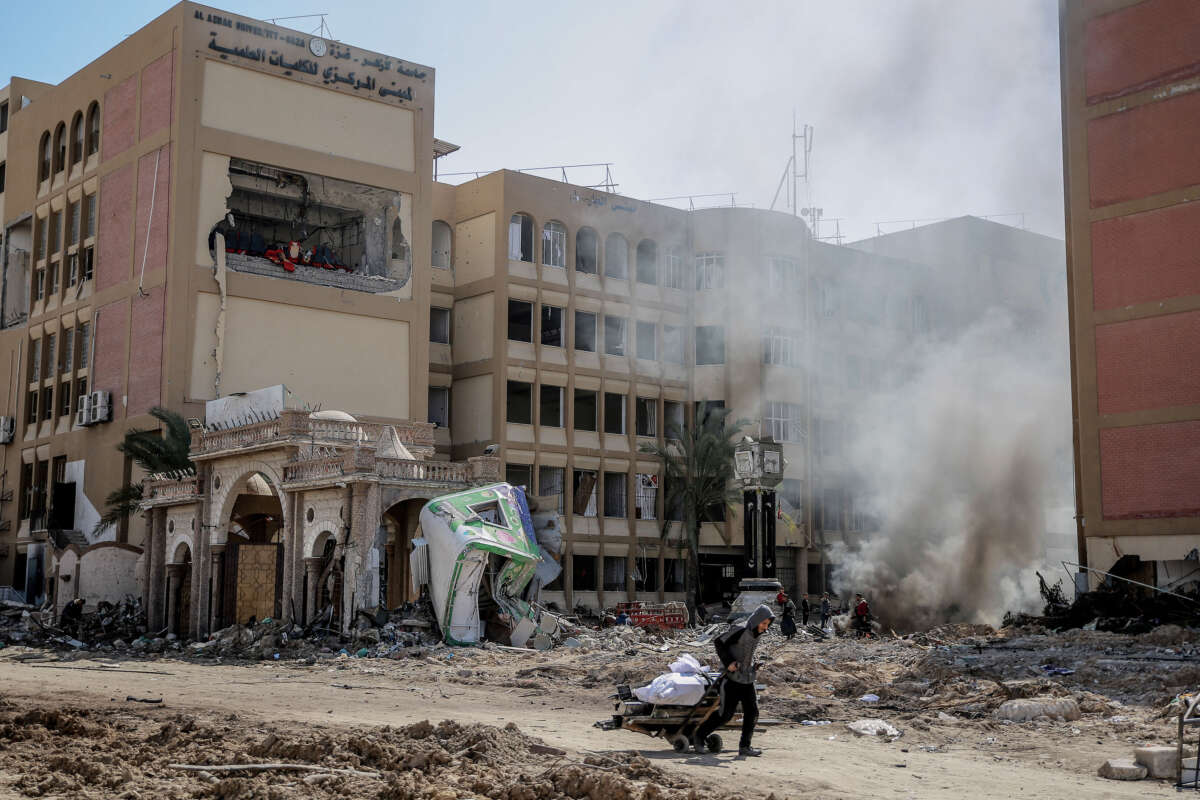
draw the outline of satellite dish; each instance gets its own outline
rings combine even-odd
[[[808,208],[802,208],[799,213],[803,216],[809,216],[810,214],[810,209]]]

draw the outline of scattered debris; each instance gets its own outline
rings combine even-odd
[[[1120,759],[1109,759],[1099,769],[1097,774],[1101,777],[1113,780],[1121,780],[1126,781],[1141,780],[1147,776],[1147,768],[1135,762],[1130,757]]]
[[[899,738],[902,734],[898,729],[881,719],[861,719],[848,723],[846,727],[857,736],[879,736],[891,739]]]

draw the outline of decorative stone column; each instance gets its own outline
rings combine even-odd
[[[167,564],[166,569],[166,579],[167,597],[166,609],[167,617],[166,624],[168,633],[178,634],[178,607],[182,576],[185,568],[185,564]]]
[[[167,508],[158,506],[152,510],[150,528],[146,556],[149,561],[149,573],[147,606],[146,610],[148,626],[151,631],[161,630],[166,624],[164,609],[167,589],[166,584],[165,555],[166,524]]]
[[[318,611],[317,605],[319,601],[320,589],[319,585],[322,563],[322,559],[318,557],[306,557],[304,561],[306,580],[305,602],[303,618],[303,624],[312,624]]]
[[[224,592],[223,584],[224,580],[223,564],[225,544],[211,546],[211,584],[209,606],[209,632],[219,629],[222,621]]]

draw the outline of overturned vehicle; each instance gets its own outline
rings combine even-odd
[[[531,512],[524,490],[504,482],[439,497],[425,505],[420,514],[421,536],[413,541],[411,572],[416,590],[428,593],[442,638],[449,644],[474,645],[485,639],[504,645],[549,649],[562,631],[562,621],[538,604],[541,587],[554,580],[562,570],[557,558],[562,546],[561,523],[556,512]]]

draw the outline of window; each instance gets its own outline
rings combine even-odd
[[[8,128],[8,121],[9,105],[7,101],[0,103],[0,133],[6,132]]]
[[[88,394],[88,384],[86,378],[79,378],[76,382],[76,409],[82,407],[86,401],[86,398]]]
[[[532,320],[533,306],[531,302],[509,299],[508,304],[508,340],[527,342],[533,342],[533,333]]]
[[[657,356],[656,335],[656,323],[643,321],[636,322],[637,345],[637,358],[645,360],[656,360]]]
[[[663,360],[669,363],[684,364],[684,337],[683,328],[679,326],[663,325]]]
[[[57,253],[61,247],[63,211],[52,211],[49,218],[49,248],[47,252],[51,254]]]
[[[42,338],[32,339],[30,347],[29,382],[34,382],[41,379],[42,349]]]
[[[575,311],[575,328],[574,345],[576,350],[591,352],[596,352],[596,314],[589,312]]]
[[[51,162],[51,140],[49,130],[43,133],[39,147],[39,171],[38,169],[39,182],[48,180],[50,176]]]
[[[566,267],[567,232],[566,228],[561,222],[551,221],[544,226],[542,236],[542,263],[547,266],[562,268]]]
[[[664,518],[669,521],[683,521],[683,499],[681,495],[676,493],[672,497],[673,489],[673,483],[668,475],[664,480],[665,495],[664,496]]]
[[[637,436],[653,437],[657,435],[657,399],[637,397],[636,402],[636,408],[635,431]]]
[[[505,469],[505,481],[511,485],[516,486],[523,487],[530,492],[532,491],[532,466],[523,464],[506,464]]]
[[[27,402],[27,413],[26,420],[27,424],[32,425],[36,424],[38,420],[38,407],[39,391],[33,390],[28,393]]]
[[[780,510],[792,517],[792,524],[799,525],[804,523],[804,481],[784,478],[777,490],[777,495],[780,501],[779,506]]]
[[[449,428],[449,413],[450,391],[449,387],[428,387],[428,414],[427,421],[443,428]]]
[[[50,264],[47,269],[47,296],[51,297],[58,294],[59,288],[60,262],[55,261]]]
[[[626,556],[604,556],[603,561],[604,568],[603,583],[603,589],[607,592],[626,592]]]
[[[705,365],[723,364],[725,360],[724,330],[722,326],[696,326],[696,365]]]
[[[832,458],[838,450],[838,440],[837,424],[834,420],[826,419],[818,419],[814,421],[817,450],[822,458]]]
[[[71,400],[70,381],[60,383],[59,392],[60,409],[59,416],[69,416],[71,413]]]
[[[769,288],[773,290],[792,291],[800,289],[803,285],[803,278],[798,264],[794,259],[779,257],[769,257],[768,262],[768,276]]]
[[[533,222],[531,217],[526,214],[519,213],[513,215],[510,220],[509,237],[509,259],[518,261],[533,262]]]
[[[724,255],[720,253],[699,253],[695,259],[696,272],[695,277],[695,285],[697,290],[723,289],[725,285],[724,274],[725,270]]]
[[[671,592],[676,593],[684,591],[684,560],[676,558],[665,558],[663,562],[664,564],[664,571],[663,588],[665,592]]]
[[[574,429],[582,431],[597,431],[597,392],[593,390],[576,389],[574,396]]]
[[[87,246],[82,253],[82,281],[90,280],[93,278],[94,260],[94,248],[91,246]]]
[[[88,156],[97,153],[99,149],[100,129],[100,109],[97,102],[93,102],[88,108],[87,117],[87,131],[86,152]]]
[[[507,419],[508,423],[525,424],[532,424],[532,384],[524,382],[508,380],[507,385]]]
[[[658,475],[638,473],[635,477],[635,514],[637,519],[652,520],[657,519],[656,510],[656,504],[658,489]]]
[[[804,438],[804,420],[803,407],[799,404],[783,402],[767,402],[766,407],[765,421],[768,434],[779,442],[802,442]]]
[[[564,428],[563,409],[563,401],[564,387],[542,384],[540,388],[539,401],[539,421],[542,426]]]
[[[82,112],[76,112],[73,118],[71,126],[70,147],[70,163],[72,167],[80,162],[83,156],[84,142],[84,120]]]
[[[684,405],[682,402],[670,401],[664,401],[664,433],[669,438],[678,438],[685,427],[685,418]]]
[[[605,433],[614,434],[624,434],[626,430],[626,408],[625,395],[617,393],[605,392],[604,397],[604,427]]]
[[[604,517],[621,518],[626,518],[627,482],[627,477],[625,473],[617,472],[604,472]]]
[[[86,217],[85,237],[94,237],[96,229],[96,194],[84,195],[84,202]]]
[[[53,375],[58,365],[56,361],[56,344],[57,336],[53,333],[49,333],[45,339],[45,350],[46,378]]]
[[[662,268],[663,274],[663,286],[675,289],[684,289],[687,285],[683,259],[678,248],[672,247],[667,250],[663,258]]]
[[[47,217],[37,218],[35,237],[34,252],[34,261],[47,257],[49,236],[48,235],[49,227],[49,221]]]
[[[79,344],[80,350],[79,365],[80,369],[88,367],[90,351],[91,329],[91,321],[84,321],[79,326]]]
[[[64,170],[66,159],[66,124],[61,121],[55,129],[53,151],[53,171],[56,175]]]
[[[543,466],[539,468],[538,479],[538,496],[559,496],[558,513],[565,513],[564,475],[565,469],[561,467],[551,467]]]
[[[612,278],[628,280],[628,242],[620,233],[612,233],[605,240],[605,275]]]
[[[580,228],[576,235],[576,271],[594,275],[598,273],[598,238],[595,232],[589,228]]]
[[[6,162],[0,161],[0,193],[4,192],[5,181],[6,177]]]
[[[606,355],[621,356],[626,355],[626,330],[627,320],[617,317],[605,316],[605,351]]]
[[[53,387],[45,387],[42,391],[40,408],[42,412],[41,417],[42,421],[47,421],[52,420],[54,415],[53,394]]]
[[[656,285],[658,281],[657,246],[654,241],[646,239],[639,242],[636,255],[636,281],[644,284]]]
[[[434,220],[432,227],[432,243],[431,264],[434,268],[451,269],[451,244],[452,238],[450,226],[446,222],[439,220]]]
[[[636,560],[635,587],[638,592],[656,592],[658,585],[658,565],[657,558],[647,558],[643,555]]]
[[[81,216],[81,205],[80,201],[76,201],[69,204],[67,215],[67,225],[66,244],[68,247],[78,243],[80,230]]]
[[[819,312],[822,316],[829,317],[835,316],[838,308],[838,291],[836,286],[829,280],[821,280],[818,286],[818,297],[819,301],[818,306]]]
[[[71,371],[73,367],[74,349],[74,328],[68,328],[63,331],[62,338],[62,345],[60,363],[60,371],[64,373]]]
[[[763,363],[768,364],[788,366],[799,366],[802,362],[801,335],[799,331],[775,327],[769,327],[764,331],[763,342]]]
[[[595,591],[597,579],[596,572],[596,556],[572,554],[572,586],[574,591]]]
[[[430,314],[430,341],[433,343],[450,344],[451,319],[451,313],[449,309],[432,307]]]
[[[840,492],[836,489],[827,489],[823,492],[820,512],[822,529],[828,531],[841,530],[841,499]]]
[[[45,269],[37,269],[34,275],[33,298],[35,301],[43,299],[45,295]]]
[[[541,343],[546,346],[564,347],[563,320],[564,310],[560,307],[548,305],[541,305]]]
[[[21,470],[19,509],[19,518],[24,520],[29,518],[31,510],[31,499],[34,488],[34,465],[31,463],[23,463]],[[18,580],[23,580],[24,574],[13,576]]]
[[[573,473],[573,514],[589,517],[597,517],[597,500],[596,493],[597,473],[592,470],[583,470],[575,469]]]

